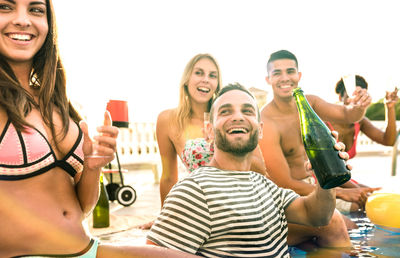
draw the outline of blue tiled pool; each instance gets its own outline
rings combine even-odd
[[[358,229],[348,230],[353,247],[348,250],[321,249],[315,252],[307,253],[298,249],[292,249],[291,253],[292,257],[298,258],[305,257],[339,257],[344,258],[349,257],[400,257],[400,229],[377,226],[371,223],[369,219],[365,216],[365,212],[357,212],[349,215],[350,219],[358,225]]]

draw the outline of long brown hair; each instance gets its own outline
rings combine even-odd
[[[188,122],[192,116],[191,99],[189,94],[187,85],[194,68],[195,64],[200,60],[204,58],[207,58],[213,62],[217,69],[218,75],[218,83],[216,91],[214,92],[214,96],[210,100],[208,104],[208,111],[210,110],[212,102],[219,90],[221,89],[222,85],[220,68],[215,58],[209,54],[205,53],[206,54],[199,54],[193,57],[187,64],[184,70],[180,83],[180,92],[179,103],[175,115],[175,120],[178,128],[178,132],[183,132],[185,126]]]
[[[38,93],[38,103],[36,103],[31,95],[22,87],[10,66],[4,58],[0,58],[0,104],[5,110],[9,119],[18,130],[24,130],[24,127],[31,125],[24,118],[34,107],[39,109],[44,122],[51,130],[53,139],[57,139],[53,121],[53,113],[56,109],[60,114],[62,120],[63,126],[61,133],[61,139],[66,136],[69,126],[69,116],[74,122],[79,122],[81,118],[68,99],[66,92],[66,75],[59,55],[59,51],[57,43],[57,31],[53,6],[51,0],[46,0],[48,31],[45,41],[40,49],[35,55],[33,59],[32,70],[30,76],[30,84]]]

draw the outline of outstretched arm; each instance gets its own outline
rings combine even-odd
[[[398,99],[397,93],[399,89],[395,88],[394,92],[386,92],[385,101],[385,108],[386,120],[387,124],[386,129],[384,132],[379,129],[372,124],[368,118],[364,118],[360,123],[360,128],[362,132],[374,141],[387,146],[393,146],[396,140],[397,135],[396,126],[396,115],[395,104],[397,103]]]
[[[336,203],[335,198],[335,189],[331,189],[327,190],[323,189],[318,185],[316,188],[316,190],[309,195],[298,198],[289,205],[285,210],[285,214],[289,223],[292,223],[310,226],[323,226],[328,224],[334,212]]]
[[[315,191],[308,195],[297,199],[294,201],[286,208],[285,213],[289,223],[295,223],[304,225],[315,226],[322,226],[328,224],[332,216],[335,209],[336,203],[336,192],[335,188],[331,189],[323,189],[317,184]],[[344,151],[345,147],[343,143],[337,143],[334,148]],[[348,154],[344,152],[339,152],[340,157],[346,160],[348,159]],[[311,170],[311,163],[307,161],[306,168],[307,170]]]
[[[313,95],[307,95],[307,99],[312,107],[321,118],[322,120],[340,123],[353,123],[361,120],[364,116],[367,108],[371,102],[371,98],[366,90],[361,88],[362,87],[357,87],[357,89],[350,105],[340,105],[329,103],[317,96]]]
[[[282,149],[280,142],[280,134],[278,130],[273,122],[265,118],[263,129],[263,138],[259,142],[259,144],[268,174],[271,180],[280,187],[292,189],[296,192],[301,195],[307,195],[314,190],[315,186],[297,179],[293,178],[291,174],[291,170]]]

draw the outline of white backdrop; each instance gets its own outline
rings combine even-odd
[[[334,85],[341,75],[350,72],[358,73],[367,79],[374,102],[384,96],[384,90],[400,84],[399,62],[400,58],[398,28],[400,23],[399,6],[396,0],[351,0],[326,1],[314,0],[289,1],[263,0],[112,0],[54,0],[59,30],[59,43],[68,78],[68,87],[71,98],[85,105],[90,104],[95,95],[110,98],[128,100],[131,119],[137,121],[154,121],[160,111],[177,105],[180,78],[187,61],[197,53],[208,52],[216,57],[221,66],[223,84],[237,81],[248,87],[255,87],[270,91],[264,79],[266,72],[265,64],[270,53],[277,50],[286,49],[296,54],[299,61],[299,68],[303,73],[301,84],[306,93],[316,94],[330,101],[336,101]]]

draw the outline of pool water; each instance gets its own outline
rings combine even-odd
[[[400,257],[400,229],[384,227],[375,225],[366,217],[365,212],[357,212],[347,215],[357,224],[358,228],[356,229],[349,230],[349,235],[353,246],[349,250],[329,249],[322,249],[313,252],[307,253],[299,249],[292,249],[291,252],[292,257],[300,258],[301,257],[343,257],[341,258],[350,257]]]
[[[118,245],[143,245],[146,241],[145,237],[148,231],[136,228],[136,226],[146,223],[155,219],[158,215],[160,207],[159,186],[153,182],[154,177],[151,170],[140,170],[133,173],[127,173],[124,177],[125,184],[133,185],[138,195],[137,201],[131,207],[124,207],[116,203],[110,203],[112,212],[111,221],[111,227],[107,229],[96,229],[90,228],[92,235],[98,237],[103,243],[110,243]],[[349,231],[353,247],[347,250],[320,249],[315,252],[305,252],[299,249],[291,248],[291,253],[292,257],[322,257],[324,258],[335,257],[400,257],[400,229],[386,228],[378,227],[374,226],[366,216],[364,212],[350,213],[348,216],[358,225],[358,229]],[[359,157],[351,163],[355,169],[352,172],[352,176],[358,181],[371,187],[383,187],[381,192],[396,193],[400,193],[400,170],[397,177],[389,176],[391,157],[387,156],[364,156]],[[389,229],[391,232],[384,231]]]
[[[349,230],[349,235],[352,243],[352,247],[346,250],[340,249],[331,249],[321,248],[312,252],[306,252],[297,248],[290,248],[291,256],[295,258],[316,257],[328,258],[333,257],[347,258],[358,257],[400,257],[400,229],[391,228],[376,226],[366,217],[365,212],[358,212],[347,215],[357,224],[358,229]],[[100,234],[96,236],[103,242],[121,245],[141,245],[145,244],[145,236],[148,230],[141,230],[134,227],[128,227],[127,229],[117,232]]]

